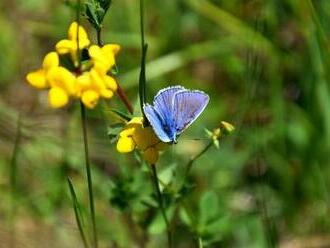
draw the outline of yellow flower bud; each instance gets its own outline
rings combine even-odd
[[[220,125],[221,129],[222,129],[228,134],[232,133],[235,129],[235,127],[231,124],[227,122],[223,121],[222,121]]]

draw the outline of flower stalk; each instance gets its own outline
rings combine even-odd
[[[85,157],[86,174],[87,178],[89,196],[90,214],[91,216],[93,240],[94,248],[98,248],[98,243],[97,232],[95,216],[95,206],[94,201],[93,188],[91,172],[89,156],[88,139],[87,133],[86,114],[86,110],[84,105],[81,101],[80,103],[81,113],[81,118],[83,134],[84,145]]]
[[[87,130],[86,111],[85,107],[82,101],[80,101],[81,117],[84,145],[85,159],[85,163],[87,180],[89,197],[90,215],[92,224],[93,246],[94,248],[98,248],[98,243],[96,223],[95,216],[95,207],[93,191],[92,177],[91,172],[89,155],[88,142]],[[80,20],[80,16],[81,0],[77,0],[77,14],[76,19],[78,25],[77,26],[77,48],[78,68],[77,70],[79,74],[81,70],[81,62],[79,46]]]
[[[131,115],[132,113],[133,115],[133,107],[127,96],[125,92],[118,82],[117,80],[117,93],[120,99],[123,103]],[[97,42],[98,46],[102,47],[103,46],[102,35],[102,27],[100,27],[96,29],[97,38]]]
[[[146,102],[146,57],[148,46],[149,45],[145,43],[144,32],[144,1],[140,0],[140,22],[141,42],[141,48],[142,52],[141,59],[141,66],[139,78],[139,90],[140,106],[141,112],[143,116],[144,124],[148,124],[148,121],[144,113],[143,106]]]

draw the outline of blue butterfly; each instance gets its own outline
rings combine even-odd
[[[203,111],[209,102],[209,96],[204,92],[196,90],[188,90],[181,86],[173,86],[160,90],[154,98],[153,105],[147,104],[143,105],[144,112],[153,129],[160,140],[166,142],[177,143],[177,136],[179,135],[194,122]]]

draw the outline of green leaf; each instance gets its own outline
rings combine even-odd
[[[203,227],[209,220],[210,220],[214,218],[218,214],[219,204],[218,197],[215,192],[211,191],[207,191],[209,192],[204,193],[200,202],[199,211],[200,211],[199,222]]]
[[[85,233],[83,227],[83,221],[81,212],[79,207],[79,203],[72,183],[69,177],[67,180],[71,196],[72,200],[73,207],[77,224],[80,234],[81,237],[85,248],[87,248],[89,247],[87,241]]]
[[[107,134],[109,138],[111,143],[115,143],[117,140],[119,134],[123,127],[124,126],[120,123],[115,123],[117,124],[113,124],[109,126],[108,126],[107,130]]]
[[[130,121],[132,118],[132,116],[130,115],[115,109],[110,109],[110,113],[111,112],[121,119],[123,119],[125,121]]]
[[[87,19],[92,25],[95,29],[99,30],[101,29],[104,18],[111,5],[112,1],[113,0],[87,0],[84,5],[85,9],[84,14]]]
[[[191,227],[192,229],[193,225],[193,221],[190,216],[187,210],[185,209],[187,208],[181,207],[179,211],[179,215],[182,222],[189,227]]]

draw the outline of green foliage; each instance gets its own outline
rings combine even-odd
[[[111,5],[112,1],[113,0],[86,0],[84,4],[85,9],[84,13],[87,19],[93,26],[96,30],[100,30],[102,28],[102,24],[105,16]]]

